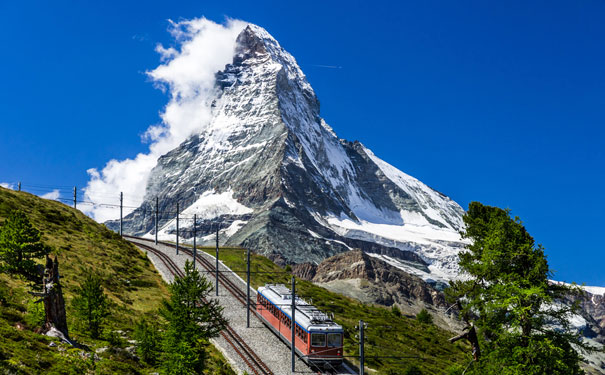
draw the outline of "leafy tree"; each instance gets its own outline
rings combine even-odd
[[[50,248],[41,242],[41,233],[31,223],[23,211],[19,210],[11,211],[11,213],[0,230],[0,268],[10,273],[14,273],[22,275],[32,281],[39,281],[41,276],[36,270],[36,264],[35,260],[42,258],[50,252]]]
[[[431,324],[433,321],[433,317],[427,310],[423,308],[416,316],[416,318],[418,321],[418,322],[426,324]]]
[[[582,345],[577,335],[571,333],[569,317],[578,308],[560,303],[566,295],[578,292],[578,288],[572,288],[548,282],[551,275],[542,245],[537,245],[518,218],[511,218],[509,211],[472,202],[463,218],[465,225],[464,237],[471,241],[468,250],[460,254],[459,266],[470,278],[462,281],[454,281],[446,292],[449,299],[458,301],[462,316],[476,327],[482,355],[472,368],[477,374],[528,374],[562,374],[571,375],[583,373],[578,364],[580,357],[571,344]]]
[[[201,374],[205,367],[206,347],[210,338],[218,336],[221,330],[225,328],[227,321],[222,315],[222,308],[216,300],[206,300],[213,287],[211,283],[204,278],[195,270],[192,262],[186,261],[184,277],[176,277],[170,287],[171,297],[163,302],[160,313],[168,322],[164,336],[163,343],[164,356],[162,366],[163,374]]]
[[[72,306],[79,321],[90,334],[92,338],[98,338],[101,331],[101,327],[109,313],[109,303],[101,285],[101,281],[100,277],[92,272],[89,272],[83,284],[76,290],[74,299],[72,301]]]
[[[137,353],[142,360],[151,365],[154,365],[160,352],[161,348],[160,333],[156,326],[151,323],[145,318],[141,318],[137,323],[135,328],[134,337],[137,342]]]

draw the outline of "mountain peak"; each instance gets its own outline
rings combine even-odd
[[[262,34],[269,34],[263,29],[254,25],[248,25],[238,36],[236,39],[236,48],[234,58],[234,63],[240,63],[243,61],[251,58],[260,57],[268,53]],[[262,30],[265,33],[261,33]]]

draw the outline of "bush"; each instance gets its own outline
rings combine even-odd
[[[425,309],[422,309],[416,316],[417,321],[424,324],[430,324],[433,322],[433,318],[431,314]]]
[[[45,322],[45,311],[43,303],[37,303],[33,300],[29,300],[27,304],[27,311],[24,319],[27,325],[31,328],[37,328],[42,326]]]
[[[402,314],[399,308],[395,305],[393,305],[391,309],[391,312],[397,317],[401,317],[402,315]]]
[[[404,375],[422,375],[422,371],[415,365],[411,364],[413,365],[409,365],[404,372]]]
[[[454,366],[449,367],[447,371],[447,375],[462,375],[463,373],[463,369],[461,366],[457,365],[452,365]]]

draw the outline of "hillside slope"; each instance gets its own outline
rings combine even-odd
[[[334,314],[334,320],[343,326],[345,334],[344,345],[345,357],[356,365],[358,364],[359,346],[357,337],[359,320],[363,320],[369,325],[365,331],[365,360],[368,374],[385,375],[405,374],[408,368],[415,365],[425,374],[450,374],[449,370],[466,366],[471,357],[469,348],[465,342],[449,343],[448,338],[457,334],[433,324],[422,323],[412,317],[403,315],[397,310],[369,303],[364,303],[341,294],[330,291],[309,281],[297,279],[296,284],[297,294],[323,311]],[[281,283],[289,286],[292,274],[289,267],[281,268],[269,259],[259,254],[251,254],[251,285],[255,289],[268,283]],[[246,259],[241,248],[221,248],[219,258],[224,264],[245,279]],[[215,248],[200,248],[211,255],[215,254]]]
[[[80,212],[56,201],[46,200],[30,194],[0,188],[0,227],[12,210],[19,209],[25,212],[34,226],[43,232],[43,241],[52,247],[58,258],[62,284],[66,302],[70,337],[94,350],[99,349],[95,363],[90,358],[90,352],[72,348],[34,332],[38,325],[42,306],[33,304],[27,284],[13,276],[0,273],[0,337],[0,368],[11,374],[54,373],[66,373],[129,374],[148,373],[152,369],[134,357],[131,341],[134,324],[140,317],[154,313],[168,294],[168,288],[144,253]],[[93,340],[84,332],[80,331],[73,317],[70,303],[75,290],[91,271],[101,276],[104,289],[111,303],[111,313],[101,339]],[[213,368],[225,366],[224,361],[213,354]]]

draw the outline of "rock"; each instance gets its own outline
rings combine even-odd
[[[100,347],[102,348],[98,348],[94,351],[96,352],[94,353],[101,354],[107,351],[108,349],[108,347]]]
[[[58,345],[53,341],[51,341],[48,346],[51,347],[55,347]]]
[[[346,295],[366,303],[374,303],[386,306],[397,305],[403,314],[409,316],[414,316],[424,308],[430,311],[435,318],[435,324],[447,329],[459,329],[463,324],[455,319],[456,309],[448,310],[450,306],[446,303],[444,294],[420,278],[405,272],[381,260],[371,256],[359,250],[339,254],[327,259],[316,266],[298,265],[293,267],[293,272],[302,278],[314,272],[311,281],[334,292]]]
[[[301,279],[309,281],[313,279],[316,274],[317,269],[317,265],[308,262],[306,263],[296,264],[292,266],[292,274]]]

